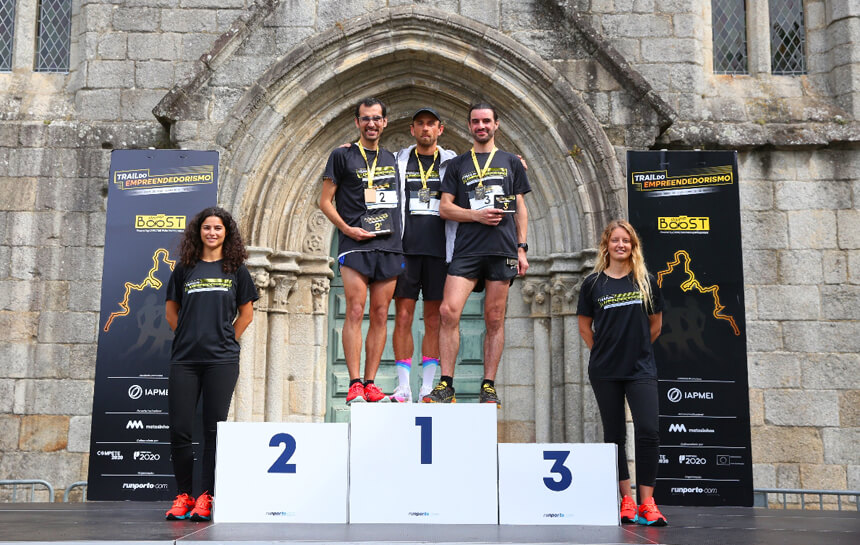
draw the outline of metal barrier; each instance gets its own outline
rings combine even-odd
[[[86,497],[87,481],[78,481],[69,485],[66,489],[63,496],[63,502],[68,504],[69,498],[71,493],[74,488],[82,488],[83,492],[82,501],[86,501]]]
[[[836,496],[837,510],[843,511],[843,497],[849,498],[853,496],[853,502],[847,499],[844,503],[849,505],[853,503],[855,509],[860,511],[860,491],[852,490],[820,490],[798,489],[780,489],[758,488],[754,490],[755,497],[754,506],[769,508],[768,494],[773,494],[777,496],[777,503],[781,503],[782,509],[787,509],[788,504],[787,497],[790,494],[799,496],[800,509],[806,509],[808,503],[805,497],[807,495],[817,495],[818,499],[817,503],[819,510],[824,510],[824,496]],[[781,495],[781,502],[779,500]]]
[[[35,502],[35,492],[36,486],[42,486],[47,489],[49,496],[48,502],[54,502],[54,489],[51,484],[44,480],[32,479],[23,479],[19,480],[0,480],[0,486],[12,486],[12,503],[18,502],[18,488],[28,486],[30,487],[29,499],[21,500],[19,501],[24,501]]]

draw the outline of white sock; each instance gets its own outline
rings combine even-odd
[[[401,360],[396,360],[396,366],[398,377],[399,382],[399,386],[409,387],[411,367],[411,358]]]
[[[422,388],[426,389],[434,387],[434,382],[436,371],[439,365],[439,360],[435,358],[430,358],[425,356],[422,359],[423,374],[422,379]]]

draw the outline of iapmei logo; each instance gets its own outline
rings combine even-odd
[[[710,400],[714,399],[714,392],[700,392],[696,391],[692,392],[684,392],[678,388],[674,387],[668,390],[667,395],[668,400],[673,403],[677,403],[683,399]]]
[[[137,385],[132,385],[128,390],[128,394],[131,399],[135,400],[140,398],[143,394],[143,390],[141,386]]]
[[[161,389],[155,388],[147,388],[145,389],[138,385],[132,385],[128,390],[128,394],[131,399],[136,400],[140,398],[144,395],[149,396],[159,396],[164,397],[168,396],[168,389],[166,388]]]

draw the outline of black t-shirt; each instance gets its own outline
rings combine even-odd
[[[432,155],[419,155],[426,179],[429,201],[423,203],[420,197],[420,191],[423,186],[414,149],[409,155],[405,174],[406,182],[405,219],[403,241],[403,253],[410,255],[427,255],[441,258],[445,258],[445,224],[439,215],[440,192],[441,182],[439,175],[439,170],[442,159],[441,155],[436,158],[435,163]],[[432,164],[432,171],[427,173]]]
[[[479,180],[470,152],[457,156],[448,163],[441,190],[454,196],[453,203],[465,209],[493,207],[493,194],[509,196],[529,193],[531,189],[525,171],[519,158],[513,154],[498,150],[494,156],[488,172],[482,181],[486,197],[481,200],[475,199],[475,188],[478,184]],[[458,225],[454,242],[453,257],[470,256],[486,256],[495,255],[509,257],[517,257],[517,238],[514,214],[505,214],[498,226],[490,226],[475,222],[463,222]],[[478,165],[483,169],[489,153],[477,153]]]
[[[239,363],[239,344],[235,337],[233,325],[239,306],[259,298],[249,271],[243,264],[233,273],[223,273],[221,260],[213,262],[198,261],[190,270],[177,263],[168,281],[166,299],[180,304],[177,326],[172,346],[171,362],[176,363]]]
[[[641,294],[632,281],[632,274],[616,280],[602,272],[597,274],[592,273],[583,281],[576,314],[593,318],[594,341],[589,360],[589,377],[593,380],[622,380],[642,378],[658,378],[650,335],[650,325]],[[662,293],[653,275],[649,275],[653,304],[650,314],[662,312],[664,303]]]
[[[361,218],[366,215],[389,214],[391,218],[391,233],[359,242],[339,232],[339,256],[354,251],[364,251],[379,250],[402,253],[401,234],[401,221],[398,201],[399,195],[395,158],[393,154],[381,148],[375,170],[373,185],[377,192],[376,202],[367,205],[365,201],[365,190],[368,186],[367,177],[368,164],[372,167],[378,151],[366,150],[367,164],[362,156],[357,143],[347,148],[338,148],[333,151],[328,160],[323,175],[323,179],[331,179],[337,186],[335,194],[335,208],[343,220],[351,227],[362,227]]]

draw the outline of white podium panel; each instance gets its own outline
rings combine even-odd
[[[499,516],[501,524],[561,524],[618,526],[619,522],[618,487],[615,444],[498,444],[499,468]]]
[[[420,404],[353,404],[351,410],[349,510],[351,523],[393,523],[498,524],[497,473],[497,408],[493,405],[465,404]]]
[[[219,422],[218,427],[216,469],[216,498],[213,516],[216,522],[347,523],[348,454],[349,450],[348,425],[335,423],[275,423]]]

